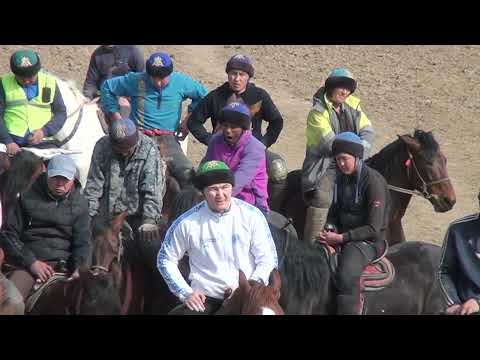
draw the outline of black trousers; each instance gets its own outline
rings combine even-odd
[[[205,312],[199,312],[190,310],[185,304],[181,304],[168,313],[171,315],[220,315],[221,309],[224,300],[221,300],[209,297],[206,297],[206,300],[204,304],[205,308]]]
[[[366,242],[360,241],[350,242],[342,246],[342,249],[338,256],[338,266],[336,276],[336,284],[338,295],[345,295],[359,297],[360,295],[360,278],[364,268],[377,257],[377,253],[376,248],[372,245]]]

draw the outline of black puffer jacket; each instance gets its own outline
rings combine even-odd
[[[252,132],[255,138],[261,141],[267,148],[276,142],[283,128],[283,118],[269,95],[264,89],[257,87],[252,83],[248,83],[246,90],[242,94],[238,95],[247,106],[260,105],[260,109],[252,119]],[[207,131],[203,125],[209,117],[211,118],[212,128],[215,129],[218,123],[218,116],[220,112],[227,104],[230,97],[234,94],[230,87],[228,81],[222,85],[209,93],[193,111],[188,121],[188,128],[197,140],[208,146],[211,136]],[[265,135],[262,135],[262,120],[269,122]]]
[[[16,207],[11,209],[7,215],[7,223],[3,231],[0,235],[0,245],[5,250],[8,259],[17,265],[29,269],[34,260],[51,261],[67,260],[71,271],[85,264],[90,258],[92,249],[90,235],[90,219],[88,213],[88,202],[80,192],[81,185],[77,182],[67,198],[58,200],[48,193],[47,178],[44,173],[36,182],[29,191],[24,194],[17,203]]]
[[[383,176],[375,170],[364,164],[361,165],[361,174],[358,180],[358,201],[355,203],[355,198],[357,183],[357,176],[340,175],[337,179],[337,199],[333,201],[328,214],[327,222],[336,225],[340,233],[344,233],[344,242],[355,241],[365,241],[376,247],[378,251],[385,238],[385,233],[389,218],[390,208],[390,197],[387,183]]]

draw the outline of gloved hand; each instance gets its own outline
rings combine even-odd
[[[139,232],[147,232],[156,231],[158,230],[158,226],[154,224],[146,223],[142,225],[138,228]]]
[[[143,223],[138,229],[139,234],[142,240],[143,239],[149,241],[150,241],[155,238],[154,237],[158,235],[158,229],[159,231],[158,225],[149,223]]]

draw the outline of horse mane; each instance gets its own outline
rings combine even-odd
[[[391,168],[395,163],[393,160],[405,149],[403,142],[399,139],[398,139],[384,147],[382,150],[365,161],[366,164],[383,174],[385,178],[387,178]]]
[[[415,129],[414,134],[414,138],[416,138],[422,145],[422,151],[424,151],[428,158],[433,158],[438,151],[439,149],[439,145],[438,143],[431,132],[426,132],[422,130],[418,129]]]
[[[41,158],[29,151],[20,151],[12,158],[10,167],[3,178],[2,193],[8,197],[13,197],[28,190],[32,177],[38,169],[38,168],[43,162]]]
[[[395,160],[398,159],[398,155],[405,149],[404,143],[399,139],[398,139],[386,146],[379,152],[366,160],[367,165],[382,173],[385,178],[388,178],[392,168],[398,165]],[[415,128],[413,137],[421,143],[421,151],[429,158],[434,158],[439,149],[439,145],[431,132],[427,132]]]
[[[202,193],[192,186],[189,186],[184,189],[180,191],[174,199],[172,205],[172,210],[171,215],[169,221],[169,225],[175,221],[178,217],[190,209],[197,204],[203,201],[203,197]]]
[[[120,299],[112,275],[108,273],[102,273],[92,276],[93,275],[83,273],[81,282],[84,292],[81,309],[81,314],[117,315],[121,314],[121,308]]]
[[[314,304],[318,303],[322,297],[326,296],[325,290],[321,285],[326,283],[325,278],[330,276],[329,269],[323,249],[317,244],[310,244],[295,238],[288,241],[286,253],[283,253],[287,239],[285,236],[279,236],[276,233],[273,237],[278,252],[282,257],[280,267],[282,282],[282,288],[288,289],[288,291],[282,291],[282,297],[280,305],[287,311],[287,309],[297,309],[292,313],[308,313],[311,309],[305,309],[305,301]],[[288,296],[288,299],[283,297]]]

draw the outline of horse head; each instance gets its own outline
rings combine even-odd
[[[243,272],[239,269],[239,286],[233,291],[227,288],[225,295],[226,299],[224,304],[225,314],[257,315],[281,315],[285,314],[278,302],[280,295],[281,281],[279,271],[274,269],[270,275],[268,286],[253,280],[248,280]]]
[[[84,267],[79,270],[80,277],[77,281],[77,289],[73,291],[73,303],[75,308],[74,313],[85,315],[117,315],[121,313],[120,298],[112,274],[105,272],[93,267],[91,269]]]
[[[456,195],[452,184],[448,176],[447,167],[447,160],[433,136],[431,132],[426,132],[416,129],[413,135],[406,135],[398,136],[401,142],[406,145],[409,157],[405,164],[410,181],[413,188],[421,192],[424,197],[430,201],[436,212],[445,212],[452,209],[456,201]]]
[[[119,287],[121,275],[121,270],[120,263],[122,251],[122,229],[125,223],[128,212],[122,212],[106,223],[99,221],[94,226],[94,252],[95,263],[94,268],[107,272],[112,272],[116,283]]]

